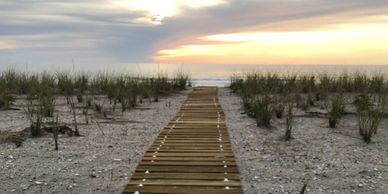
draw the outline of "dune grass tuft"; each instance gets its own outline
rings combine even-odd
[[[334,129],[341,118],[345,111],[345,105],[344,98],[342,94],[339,94],[332,98],[330,102],[329,115],[329,126]]]

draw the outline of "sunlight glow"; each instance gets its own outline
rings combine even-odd
[[[182,13],[184,9],[197,9],[214,6],[226,3],[226,0],[161,0],[157,1],[153,0],[120,0],[114,3],[115,7],[119,7],[133,11],[138,12],[142,12],[145,14],[145,18],[147,18],[151,21],[156,24],[160,24],[164,18],[171,17]],[[137,19],[137,23],[142,20]]]

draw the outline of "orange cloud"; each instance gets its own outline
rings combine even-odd
[[[207,64],[211,63],[224,64],[388,64],[388,56],[384,53],[388,48],[388,15],[357,16],[358,20],[353,18],[347,14],[342,17],[337,16],[341,21],[350,18],[348,22],[338,23],[334,23],[330,21],[334,21],[333,16],[324,16],[329,22],[324,24],[322,22],[317,24],[313,22],[320,18],[298,20],[287,23],[270,24],[254,31],[244,31],[236,33],[206,35],[193,40],[193,44],[187,44],[181,45],[171,48],[159,50],[154,59],[159,62],[180,63],[192,63]],[[283,29],[280,31],[270,31],[270,29]],[[305,27],[301,26],[304,22]]]
[[[15,45],[5,42],[0,41],[0,49],[9,49],[17,47],[15,46],[17,45]]]

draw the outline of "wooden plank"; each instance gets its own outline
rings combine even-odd
[[[231,153],[158,153],[157,156],[168,156],[185,157],[191,157],[195,156],[200,157],[216,157],[214,158],[220,157],[224,157],[231,156],[229,157],[235,156]],[[155,154],[147,153],[146,152],[145,156],[151,156],[151,157]]]
[[[224,187],[228,186],[233,187],[240,187],[241,185],[239,181],[202,181],[198,180],[194,181],[188,180],[161,180],[159,181],[132,181],[127,184],[130,185],[138,185],[142,184],[145,186],[149,185],[158,186],[187,186],[216,187]]]
[[[184,138],[174,138],[168,137],[169,140],[182,141],[218,141],[219,138],[218,137],[216,138],[209,138],[205,137],[201,138],[192,137]],[[162,139],[163,139],[163,136],[161,136],[157,138],[157,140]],[[229,140],[225,138],[222,138],[223,141],[228,141],[229,143]]]
[[[210,138],[193,140],[187,139],[188,140],[176,139],[172,139],[168,137],[166,140],[167,141],[171,143],[186,143],[184,142],[191,143],[213,143],[224,142],[229,143],[229,141],[227,140],[222,139],[218,138]],[[159,142],[163,141],[164,137],[162,136],[156,139],[155,143],[159,143]]]
[[[217,122],[219,121],[184,121],[178,120],[180,121],[170,121],[170,124],[191,124],[202,125],[200,126],[205,125],[209,125],[209,124],[213,125],[222,124],[226,124],[222,121]]]
[[[221,151],[219,150],[200,149],[196,150],[182,149],[166,149],[168,150],[161,148],[163,149],[158,150],[154,148],[148,150],[147,153],[153,153],[155,151],[159,151],[159,153],[221,153]],[[226,148],[225,152],[229,151]],[[191,156],[187,156],[185,157],[189,157]],[[160,156],[161,155],[157,156],[160,157]],[[230,157],[229,155],[228,157]]]
[[[157,153],[160,154],[157,156],[170,156],[168,155],[163,155],[160,153],[166,153],[174,151],[181,151],[179,152],[185,151],[189,152],[190,151],[198,151],[198,153],[200,153],[199,151],[211,153],[211,154],[205,156],[210,157],[216,156],[214,155],[217,154],[217,153],[221,155],[229,154],[232,150],[230,147],[222,148],[218,148],[200,147],[166,147],[154,146],[150,148],[150,150],[145,153],[149,153],[153,155]],[[197,157],[199,156],[195,156],[193,157]]]
[[[183,135],[190,134],[207,135],[221,134],[225,134],[225,136],[227,132],[225,131],[223,131],[219,130],[221,131],[216,130],[212,131],[203,131],[199,130],[195,131],[194,130],[184,131],[176,131],[172,130],[171,132],[167,131],[161,133],[159,136],[163,136],[171,134],[172,135],[182,134]]]
[[[163,134],[163,136],[167,135],[170,137],[175,137],[173,138],[180,137],[195,137],[199,138],[197,137],[208,138],[217,138],[221,137],[223,138],[228,137],[228,134],[226,133],[222,134],[224,133],[218,134],[197,134],[193,133],[189,134],[182,134],[176,133],[172,134],[172,133],[170,134]],[[158,136],[161,137],[162,137],[162,136]]]
[[[163,147],[165,149],[170,149],[168,150],[176,149],[180,149],[197,150],[220,150],[220,152],[223,148],[223,150],[227,149],[231,150],[231,146],[225,145],[221,145],[207,146],[185,145],[177,145],[159,144],[155,144],[157,145],[153,145],[151,148],[159,148]],[[163,146],[160,146],[161,145]],[[221,146],[223,147],[220,147]]]
[[[171,146],[165,147],[161,146],[163,147],[157,146],[153,146],[152,148],[156,149],[159,147],[160,148],[159,151],[178,150],[210,150],[215,150],[219,152],[219,153],[226,152],[230,152],[231,150],[231,148],[229,147],[221,147],[223,148],[215,147],[198,147],[192,146],[194,147],[187,147],[189,146],[183,147],[184,146],[179,147],[175,146],[176,147]],[[155,150],[157,151],[159,150]]]
[[[178,146],[182,145],[189,146],[195,145],[193,146],[216,146],[220,145],[229,146],[231,145],[229,141],[226,141],[221,138],[221,139],[214,140],[213,142],[205,140],[199,141],[201,140],[196,141],[188,140],[172,140],[168,138],[165,139],[161,138],[154,142],[156,143],[153,144],[157,144],[159,145],[162,143],[166,145]],[[186,141],[187,143],[184,142]]]
[[[234,161],[234,158],[209,158],[191,157],[184,158],[180,157],[159,157],[155,159],[156,158],[150,157],[145,157],[144,156],[143,161],[148,161],[152,160],[159,161],[221,161],[219,162],[226,161]]]
[[[136,172],[144,172],[149,171],[150,173],[157,172],[189,172],[216,173],[214,172],[222,173],[226,173],[224,172],[231,173],[238,173],[237,167],[233,166],[225,168],[224,167],[208,166],[186,166],[182,165],[178,166],[155,166],[143,165],[139,165],[136,170]]]
[[[188,135],[182,134],[166,134],[162,136],[159,136],[159,138],[163,137],[163,139],[165,135],[168,135],[168,138],[176,138],[174,139],[179,138],[185,139],[188,138],[208,138],[219,139],[217,138],[227,139],[228,137],[227,133],[223,134],[221,134],[215,135],[213,134],[209,135],[205,135],[197,134],[199,135],[192,134]]]
[[[223,165],[232,166],[236,166],[236,163],[234,162],[230,162],[224,163],[221,161],[163,161],[155,160],[154,162],[148,161],[142,161],[142,165],[155,166],[181,166],[179,165],[188,166],[225,166]]]
[[[155,142],[155,144],[158,144],[162,142],[163,140],[166,144],[167,141],[171,143],[182,143],[186,142],[191,143],[201,143],[208,144],[224,142],[225,143],[230,144],[230,142],[226,134],[222,134],[221,137],[219,134],[215,136],[213,135],[209,137],[210,136],[205,136],[185,137],[184,135],[180,135],[166,134],[167,135],[159,136],[158,136]]]
[[[164,146],[183,146],[188,147],[192,146],[205,147],[219,147],[221,144],[224,147],[230,146],[230,143],[226,142],[219,142],[221,141],[215,142],[210,142],[206,143],[206,142],[193,143],[187,142],[189,143],[179,142],[171,142],[167,139],[163,142],[165,143],[161,143],[164,141],[156,142],[154,143],[160,145],[160,144],[164,144]]]
[[[204,147],[208,146],[210,147],[222,145],[225,146],[229,146],[231,145],[230,142],[219,140],[212,142],[186,142],[188,143],[182,142],[174,142],[173,140],[169,140],[167,137],[165,140],[159,140],[156,142],[154,143],[158,145],[163,144],[166,146],[199,146]]]
[[[231,173],[227,174],[213,173],[151,173],[147,174],[143,173],[136,173],[132,176],[132,180],[135,179],[180,179],[184,180],[189,179],[194,180],[192,179],[205,180],[223,180],[226,178],[233,180],[239,180],[240,178],[239,174],[235,173],[236,174]]]
[[[226,132],[227,130],[225,126],[221,125],[201,126],[199,126],[199,125],[195,127],[192,125],[184,125],[176,124],[178,125],[173,125],[167,126],[163,132],[167,132],[170,131],[170,130],[179,132],[180,131],[186,131],[190,130],[195,131],[199,131],[215,132],[219,130],[222,130]],[[205,130],[206,129],[208,130]]]
[[[125,194],[134,194],[136,191],[142,194],[146,193],[159,194],[168,194],[172,193],[177,194],[197,194],[201,193],[208,194],[242,194],[242,192],[241,188],[231,188],[227,189],[219,188],[209,188],[203,187],[205,188],[181,187],[175,187],[169,186],[171,187],[161,186],[150,186],[144,187],[132,186],[133,185],[126,187],[124,191]]]
[[[168,134],[175,135],[185,135],[190,134],[205,135],[216,135],[220,133],[220,134],[224,135],[228,135],[228,132],[226,130],[220,129],[220,131],[217,130],[219,129],[214,129],[214,131],[205,131],[200,129],[198,130],[177,130],[171,129],[171,132],[170,129],[166,129],[164,132],[160,133],[159,137],[161,136],[170,135]]]

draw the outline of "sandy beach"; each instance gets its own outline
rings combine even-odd
[[[257,127],[255,120],[243,113],[240,97],[231,93],[230,89],[219,88],[219,99],[226,116],[226,121],[241,177],[244,193],[250,194],[259,193],[296,193],[300,191],[304,183],[308,184],[307,189],[309,193],[385,193],[388,189],[387,181],[388,173],[387,130],[388,120],[384,119],[380,126],[378,135],[374,136],[371,144],[364,143],[358,133],[356,115],[346,115],[336,129],[330,129],[326,118],[298,117],[293,130],[293,139],[287,142],[283,140],[285,128],[285,119],[273,119],[271,129]],[[146,102],[121,116],[121,111],[109,114],[109,120],[96,113],[91,113],[91,125],[80,125],[81,137],[69,137],[62,135],[59,139],[59,151],[55,151],[51,134],[38,138],[27,138],[19,149],[12,143],[0,144],[0,161],[2,190],[7,193],[120,193],[151,143],[170,119],[177,113],[189,90],[172,96],[163,98],[157,103]],[[0,112],[1,132],[22,130],[28,126],[23,110],[8,110]],[[70,111],[62,98],[57,105],[64,123],[72,123]],[[15,107],[22,107],[23,100],[15,101]],[[78,122],[84,122],[81,114]]]
[[[257,127],[255,120],[242,113],[244,111],[242,107],[240,97],[230,93],[230,89],[220,89],[219,99],[226,115],[226,120],[239,170],[244,191],[248,194],[261,193],[299,193],[304,183],[308,183],[307,189],[308,193],[318,193],[322,194],[331,193],[377,193],[382,194],[388,192],[388,149],[388,130],[388,120],[385,118],[380,125],[378,135],[374,136],[372,143],[367,144],[363,141],[358,133],[357,117],[353,115],[348,115],[343,118],[336,129],[329,128],[327,119],[319,118],[297,117],[293,131],[293,139],[287,142],[283,140],[285,132],[285,119],[273,119],[272,129]]]
[[[126,112],[122,116],[120,111],[108,114],[109,120],[91,110],[91,124],[79,126],[81,137],[70,137],[63,135],[59,137],[59,151],[54,151],[54,141],[51,134],[37,138],[27,138],[18,149],[11,143],[0,144],[0,173],[1,193],[121,193],[129,178],[151,143],[167,123],[178,111],[189,90],[167,97],[161,98],[159,102],[153,103],[145,102],[136,108]],[[0,131],[19,131],[29,126],[23,110],[9,110],[0,112]],[[61,122],[72,123],[72,117],[69,109],[64,100],[58,100],[56,108],[61,114]],[[14,107],[21,107],[23,100],[17,100]],[[84,123],[83,116],[79,115],[79,122]],[[96,121],[98,121],[101,129],[97,126]]]

